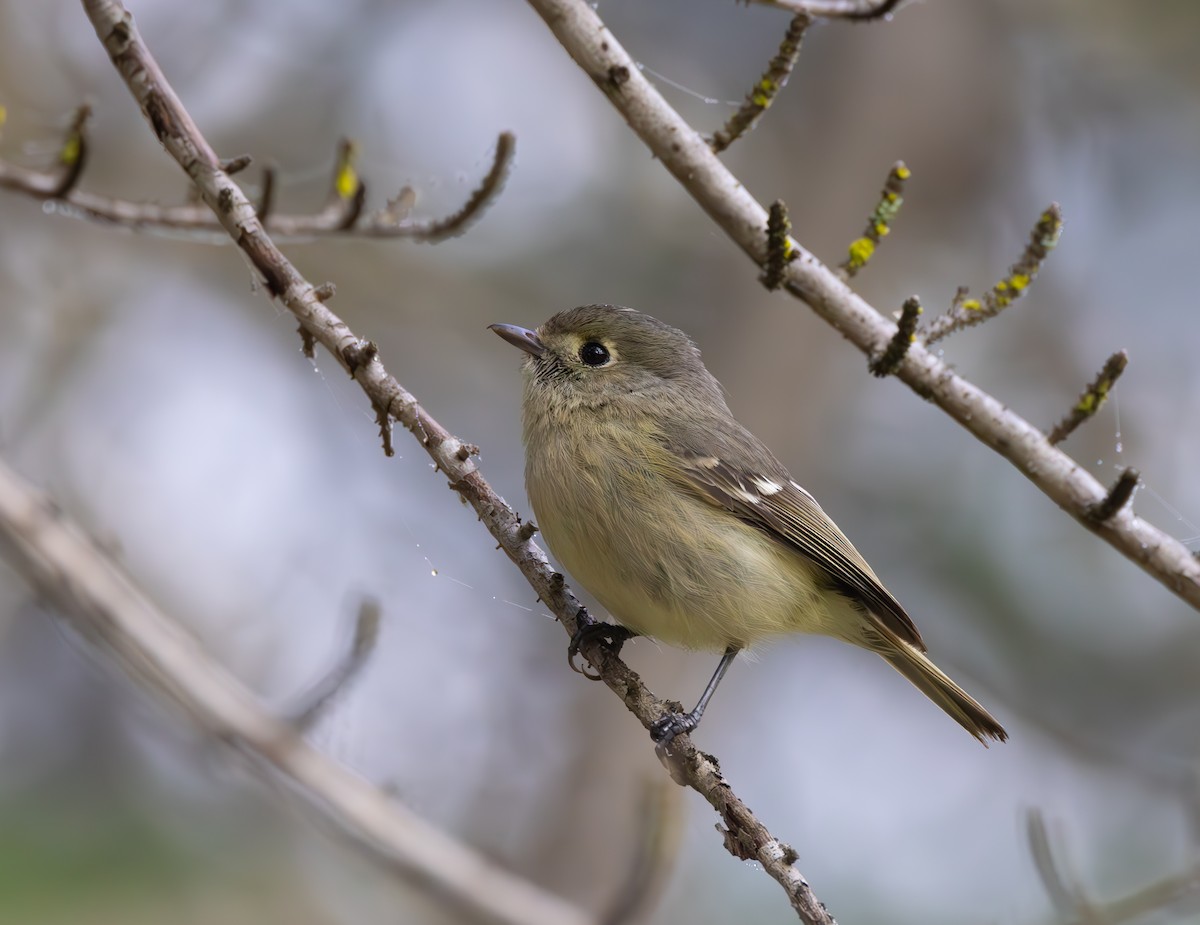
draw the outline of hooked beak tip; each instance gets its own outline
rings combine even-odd
[[[534,331],[511,324],[493,324],[488,327],[507,342],[534,357],[541,357],[545,351],[545,346]]]

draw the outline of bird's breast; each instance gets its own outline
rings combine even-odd
[[[551,551],[564,568],[623,625],[642,634],[687,648],[720,651],[730,646],[747,647],[768,636],[797,631],[822,632],[828,619],[823,594],[805,561],[753,527],[690,492],[641,447],[656,446],[631,437],[628,427],[600,425],[579,434],[528,434],[526,482],[537,523]]]

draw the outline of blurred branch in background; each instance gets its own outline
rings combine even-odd
[[[291,214],[275,212],[276,171],[270,166],[264,167],[256,212],[264,227],[280,242],[298,242],[329,237],[412,240],[424,243],[436,243],[463,234],[487,209],[501,192],[515,156],[515,136],[505,131],[498,136],[490,170],[460,208],[447,217],[419,222],[410,217],[417,193],[407,185],[381,209],[364,214],[367,189],[356,168],[357,146],[350,140],[340,141],[325,206],[314,214]],[[81,191],[76,187],[86,165],[89,144],[86,127],[91,108],[83,106],[76,111],[55,157],[54,167],[39,170],[0,160],[0,188],[31,196],[58,213],[140,232],[170,233],[203,242],[229,242],[210,208],[193,202],[165,206],[155,203],[130,201]],[[253,159],[245,155],[223,164],[230,175],[246,169]]]
[[[339,694],[360,674],[370,658],[377,644],[381,611],[379,603],[373,599],[367,599],[361,603],[355,623],[352,641],[346,652],[326,675],[320,679],[312,687],[288,713],[290,721],[300,730],[305,731],[312,728]]]
[[[488,859],[421,819],[376,787],[307,744],[293,724],[270,714],[249,690],[202,651],[198,644],[155,606],[84,532],[67,519],[52,501],[36,492],[0,463],[0,538],[4,554],[22,576],[71,620],[83,636],[114,657],[123,671],[160,699],[181,708],[214,741],[226,743],[248,758],[269,780],[277,772],[311,805],[371,856],[399,874],[474,915],[512,925],[584,925],[591,920],[570,904],[507,872]]]
[[[895,374],[919,395],[934,402],[981,441],[1007,459],[1054,502],[1194,608],[1200,609],[1200,562],[1185,545],[1122,506],[1100,519],[1109,492],[1075,460],[1055,448],[1039,429],[964,378],[920,343],[912,343]],[[528,0],[574,60],[602,91],[651,151],[708,214],[758,266],[767,267],[771,257],[768,215],[740,180],[723,165],[704,138],[667,103],[585,0]],[[842,279],[789,237],[782,284],[870,357],[884,353],[896,334],[896,327],[849,288]],[[1021,292],[1030,275],[1018,271],[1038,265],[1061,224],[1056,207],[1050,207],[1038,223],[1028,248],[1008,278],[992,290],[997,311]],[[805,12],[826,7],[852,19],[868,5],[833,1],[828,4],[786,4]],[[882,15],[895,4],[878,4],[873,15]]]
[[[1026,817],[1026,833],[1031,855],[1040,878],[1062,925],[1118,925],[1143,919],[1153,914],[1172,913],[1186,916],[1200,905],[1200,865],[1181,874],[1169,876],[1124,896],[1101,903],[1090,900],[1067,862],[1061,858],[1056,860],[1045,818],[1039,810],[1031,810]]]
[[[679,790],[665,778],[660,776],[646,781],[642,792],[639,817],[642,821],[641,836],[631,851],[622,889],[615,895],[608,909],[600,916],[599,925],[622,925],[639,922],[647,911],[655,907],[677,858],[683,833],[683,808]]]

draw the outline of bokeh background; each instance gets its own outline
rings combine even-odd
[[[984,751],[876,658],[823,639],[785,640],[733,669],[698,735],[751,807],[800,853],[799,866],[841,922],[1053,922],[1023,832],[1026,811],[1045,811],[1056,847],[1095,900],[1117,897],[1194,863],[1200,723],[1200,616],[1057,510],[1010,467],[897,382],[868,377],[864,358],[796,301],[763,291],[752,268],[657,164],[523,2],[132,1],[143,34],[216,150],[276,162],[288,211],[320,206],[338,136],[357,138],[373,207],[411,183],[425,218],[453,211],[486,170],[498,131],[517,133],[518,162],[501,199],[465,237],[437,246],[331,240],[288,248],[309,279],[337,283],[336,309],[439,421],[481,448],[483,473],[523,511],[517,358],[484,327],[495,320],[534,325],[561,308],[597,300],[632,305],[689,330],[729,392],[732,408],[819,498],[916,618],[938,662],[999,716],[1013,740]],[[405,433],[386,460],[364,398],[327,357],[304,360],[291,318],[268,301],[233,248],[95,227],[0,193],[0,453],[106,542],[159,603],[273,706],[286,707],[338,656],[362,595],[382,601],[383,635],[368,668],[313,734],[320,744],[427,817],[523,874],[593,909],[611,898],[638,837],[645,781],[662,778],[644,734],[609,692],[566,671],[563,633]],[[933,314],[965,283],[979,293],[1006,271],[1046,203],[1059,200],[1067,217],[1063,240],[1028,297],[996,322],[944,342],[950,362],[1037,425],[1053,424],[1112,350],[1127,347],[1132,361],[1109,406],[1065,447],[1104,483],[1129,464],[1144,474],[1136,511],[1200,549],[1200,313],[1195,284],[1195,218],[1200,206],[1200,4],[1106,0],[933,0],[908,6],[886,24],[813,28],[795,76],[760,128],[729,151],[726,161],[760,200],[787,199],[799,241],[834,264],[860,230],[890,163],[902,157],[915,172],[899,224],[857,287],[884,312],[917,292]],[[114,671],[0,565],[0,920],[25,923],[454,922],[458,915],[387,877]],[[142,122],[77,4],[65,0],[0,1],[0,155],[32,165],[52,158],[69,111],[85,98],[95,106],[93,157],[82,186],[130,198],[179,201],[185,186]],[[774,52],[788,14],[716,0],[600,0],[597,11],[693,125],[717,129]],[[779,888],[723,851],[708,806],[681,791],[682,849],[653,922],[791,921]],[[625,650],[655,692],[691,702],[713,661],[638,641]],[[1195,906],[1162,917],[1194,921]]]

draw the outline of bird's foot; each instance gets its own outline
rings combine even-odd
[[[581,607],[576,616],[577,628],[571,639],[568,649],[568,661],[572,670],[583,675],[591,680],[600,680],[600,674],[588,672],[586,664],[582,667],[576,664],[576,658],[580,653],[580,647],[594,639],[602,640],[613,656],[619,655],[624,642],[639,634],[620,625],[600,622],[591,617],[585,608]]]
[[[650,727],[650,736],[658,748],[667,749],[677,735],[692,732],[699,724],[699,716],[694,710],[686,713],[679,713],[671,712],[664,715]]]

